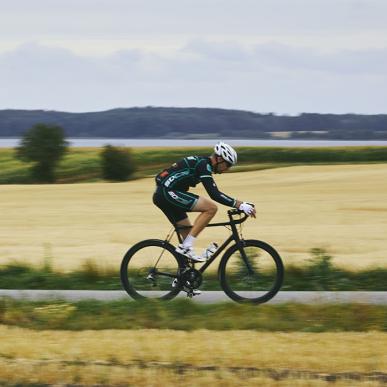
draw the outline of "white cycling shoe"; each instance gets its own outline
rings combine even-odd
[[[183,244],[179,244],[176,248],[175,251],[180,254],[196,262],[204,262],[207,260],[206,257],[201,256],[197,256],[193,250],[193,248],[191,247],[184,247]]]
[[[211,258],[218,248],[218,247],[217,243],[213,242],[204,250],[204,251],[201,256],[197,256],[194,252],[192,247],[185,247],[181,244],[180,244],[176,247],[175,251],[194,261],[199,262],[204,262]]]

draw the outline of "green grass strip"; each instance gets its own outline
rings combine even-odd
[[[318,164],[375,163],[387,163],[387,147],[379,146],[370,146],[368,147],[336,147],[308,148],[302,147],[298,148],[276,147],[238,147],[238,165],[232,171],[258,170],[293,165]],[[88,182],[101,180],[102,176],[100,154],[103,148],[71,148],[58,166],[57,174],[59,183]],[[133,148],[132,152],[137,171],[135,175],[136,178],[152,175],[176,161],[188,155],[209,155],[212,151],[212,147],[202,147],[180,148]],[[15,158],[15,149],[0,149],[0,184],[23,184],[32,182],[29,173],[30,164],[21,162]]]
[[[328,255],[321,249],[313,249],[314,256],[303,266],[285,266],[285,279],[282,287],[282,291],[387,291],[387,268],[374,268],[358,271],[352,271],[336,267],[331,263],[332,257]],[[0,266],[0,289],[36,289],[89,290],[122,290],[119,274],[119,268],[103,269],[89,261],[78,270],[66,273],[53,271],[50,266],[32,267],[25,264],[17,263]],[[204,273],[201,290],[222,290],[216,273]]]
[[[387,331],[387,306],[360,304],[341,304],[309,305],[292,303],[275,305],[266,304],[258,306],[230,303],[203,305],[184,299],[165,302],[152,300],[143,302],[125,301],[104,302],[98,301],[85,301],[72,303],[61,301],[30,302],[7,299],[0,299],[0,323],[8,325],[30,328],[38,330],[49,329],[74,330],[95,329],[169,329],[190,331],[199,329],[220,330],[294,331],[309,332],[346,331],[366,331],[370,330]]]

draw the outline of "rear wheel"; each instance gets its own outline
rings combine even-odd
[[[231,246],[225,253],[220,263],[219,272],[221,285],[225,293],[232,299],[238,302],[257,303],[264,303],[271,299],[279,290],[283,284],[284,270],[282,260],[274,248],[264,242],[256,240],[246,240],[237,245]]]
[[[172,282],[177,276],[180,268],[184,266],[183,262],[176,255],[174,247],[169,242],[155,239],[141,241],[128,250],[122,261],[120,273],[122,285],[128,294],[135,299],[142,299],[149,298],[167,300],[174,298],[179,293],[180,289],[172,287]]]

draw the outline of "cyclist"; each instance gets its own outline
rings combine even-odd
[[[235,199],[219,191],[211,174],[221,174],[237,163],[237,154],[231,146],[220,141],[215,145],[213,154],[208,157],[196,156],[190,156],[186,157],[160,172],[155,178],[157,187],[153,197],[153,203],[162,210],[172,224],[179,226],[189,226],[181,230],[181,234],[184,239],[182,244],[177,245],[176,251],[194,261],[203,262],[216,251],[216,245],[210,245],[201,256],[196,255],[193,248],[195,241],[199,234],[207,225],[215,215],[218,207],[214,201],[230,207],[234,207],[255,218],[256,212],[253,204]],[[211,199],[188,192],[190,187],[195,187],[199,182],[203,184]],[[186,212],[200,212],[192,227]]]

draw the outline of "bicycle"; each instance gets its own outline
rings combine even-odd
[[[242,234],[242,223],[249,217],[241,211],[234,209],[228,211],[229,222],[225,222],[208,224],[207,227],[215,227],[224,226],[231,230],[231,234],[216,251],[200,268],[196,269],[195,265],[200,265],[175,252],[175,248],[170,242],[175,232],[180,244],[183,239],[178,231],[188,226],[182,227],[174,226],[164,240],[156,239],[150,239],[139,242],[130,248],[123,258],[120,271],[121,282],[127,293],[136,300],[151,298],[169,300],[177,296],[181,291],[185,291],[190,298],[194,297],[194,292],[202,283],[202,275],[217,257],[227,248],[223,255],[218,268],[218,277],[223,291],[233,300],[241,303],[245,302],[258,304],[266,302],[275,296],[282,286],[284,275],[284,267],[280,256],[276,250],[265,242],[251,239],[245,240]],[[230,247],[227,246],[234,241]],[[239,215],[239,219],[234,218]]]

